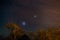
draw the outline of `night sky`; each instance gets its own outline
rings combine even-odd
[[[23,27],[21,28],[25,31],[31,31],[35,32],[36,31],[40,28],[44,28],[45,29],[49,27],[56,27],[60,26],[60,0],[1,0],[0,2],[1,6],[0,9],[1,7],[0,17],[0,21],[1,19],[0,24],[0,30],[3,34],[8,32],[3,29],[3,25],[9,22],[11,23],[15,23],[19,25],[21,27]]]

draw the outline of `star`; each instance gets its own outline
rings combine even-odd
[[[22,25],[25,26],[26,24],[25,20],[24,22],[23,20]]]
[[[35,18],[37,18],[37,15],[32,16]]]

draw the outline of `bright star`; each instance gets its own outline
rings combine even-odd
[[[22,25],[25,26],[26,24],[25,20],[24,22],[23,20]]]

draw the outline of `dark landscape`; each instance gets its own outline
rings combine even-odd
[[[0,11],[1,9],[0,16],[0,40],[60,40],[60,0],[0,0]]]

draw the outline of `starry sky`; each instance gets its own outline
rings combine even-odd
[[[56,27],[60,26],[60,0],[1,0],[0,5],[1,3],[1,8],[0,6],[1,10],[0,15],[0,21],[1,19],[0,24],[0,31],[3,33],[7,33],[7,31],[2,31],[5,29],[2,28],[4,24],[8,23],[9,22],[15,23],[19,25],[21,27],[23,27],[21,28],[25,31],[36,31],[40,28],[44,28],[45,29],[49,27]]]

